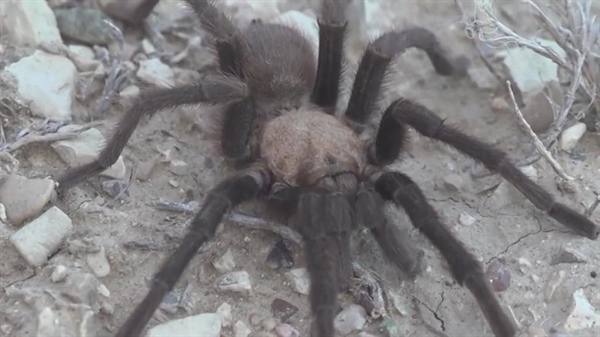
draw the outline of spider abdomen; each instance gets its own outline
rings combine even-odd
[[[350,128],[342,121],[334,116],[325,113],[317,109],[305,109],[292,111],[271,120],[266,123],[262,130],[260,142],[260,153],[262,159],[274,175],[277,181],[291,186],[306,185],[311,185],[317,182],[320,178],[346,172],[350,172],[358,175],[362,173],[366,165],[366,154],[364,144]]]

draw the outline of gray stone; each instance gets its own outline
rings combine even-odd
[[[217,308],[216,313],[220,316],[221,322],[223,327],[227,327],[231,326],[233,318],[232,315],[232,309],[231,305],[225,302],[224,302]]]
[[[19,230],[11,236],[10,240],[15,247],[19,252],[27,261],[31,266],[39,266],[47,262],[48,256],[54,253],[59,248],[65,237],[69,235],[73,228],[71,219],[57,207],[52,207],[39,217]]]
[[[234,325],[233,329],[234,335],[234,337],[248,337],[252,332],[252,330],[246,326],[243,322],[238,320]]]
[[[221,273],[231,272],[236,266],[233,255],[230,249],[228,249],[225,254],[217,258],[212,261],[213,266]]]
[[[112,28],[104,20],[111,22],[111,19],[101,11],[93,8],[85,8],[77,6],[72,8],[59,8],[54,10],[58,27],[62,35],[74,40],[93,45],[109,45],[112,41],[111,34]]]
[[[140,66],[136,74],[137,77],[143,81],[154,85],[159,87],[170,86],[175,86],[175,77],[174,73],[170,67],[163,63],[157,58],[152,58],[144,61],[140,61]]]
[[[106,139],[98,129],[92,128],[83,132],[74,138],[67,140],[57,141],[51,145],[60,156],[70,167],[74,167],[89,163],[96,159],[102,149],[101,145],[106,143]],[[117,179],[125,179],[126,169],[122,156],[119,157],[116,163],[106,170],[99,174]],[[58,130],[60,132],[69,132],[71,126],[66,126]]]
[[[289,271],[285,273],[285,275],[291,283],[293,287],[297,292],[301,294],[308,295],[310,287],[310,281],[308,271],[304,268],[297,268]]]
[[[233,271],[235,272],[230,272],[222,276],[216,283],[217,288],[222,291],[229,292],[244,293],[248,293],[252,290],[251,282],[249,274],[245,271]]]
[[[54,189],[54,181],[47,179],[30,179],[17,175],[8,175],[0,185],[0,201],[4,206],[6,210],[6,215],[8,219],[13,225],[18,226],[22,224],[26,219],[39,215],[52,196]]]
[[[71,116],[71,108],[75,92],[75,85],[78,74],[75,65],[66,57],[50,54],[37,49],[33,54],[22,59],[6,67],[2,75],[9,83],[13,82],[9,77],[13,77],[19,97],[27,103],[34,115],[48,118],[52,120],[69,120]]]
[[[558,81],[558,65],[550,59],[540,55],[528,48],[524,47],[515,47],[503,52],[504,56],[503,63],[506,67],[513,81],[524,95],[529,92],[533,92],[545,87],[547,83],[554,81]],[[554,41],[541,39],[537,39],[537,42],[546,47],[552,48],[560,57],[565,57],[567,53]]]
[[[26,1],[20,0],[2,0],[0,3],[0,31],[2,35],[6,35],[11,42],[17,45],[25,45],[36,46],[43,43],[62,45],[62,41],[55,17],[46,0],[30,0]]]
[[[219,337],[221,332],[221,320],[218,314],[211,313],[198,314],[200,315],[191,316],[181,319],[173,320],[164,324],[159,325],[149,330],[146,337],[161,337],[184,336]]]

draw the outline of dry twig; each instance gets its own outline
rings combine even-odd
[[[93,122],[80,125],[73,125],[69,130],[69,132],[53,133],[42,134],[44,135],[30,133],[24,136],[19,138],[12,143],[4,144],[0,145],[0,152],[5,152],[9,153],[14,151],[26,145],[34,143],[46,143],[58,141],[63,140],[71,139],[77,136],[81,133],[91,128],[105,124],[102,122]]]
[[[573,180],[573,177],[569,176],[564,170],[559,163],[555,160],[535,133],[525,119],[516,101],[512,88],[510,81],[506,81],[507,88],[514,106],[515,112],[520,125],[525,133],[531,138],[535,147],[543,157],[545,157],[558,175],[567,180]]]

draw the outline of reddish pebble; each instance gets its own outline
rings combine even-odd
[[[490,282],[492,289],[497,292],[505,291],[509,288],[510,284],[511,277],[510,272],[506,266],[497,260],[496,260],[488,265],[485,275]]]
[[[285,323],[278,325],[275,329],[276,335],[279,337],[299,337],[300,335],[299,331],[290,325],[286,323]]]

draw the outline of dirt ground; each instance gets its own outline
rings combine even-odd
[[[203,108],[161,112],[137,129],[123,154],[128,171],[152,160],[166,150],[171,150],[173,158],[187,162],[190,174],[178,176],[172,174],[165,163],[159,162],[148,181],[133,180],[127,195],[111,208],[97,205],[110,200],[99,187],[102,179],[96,178],[73,189],[64,200],[55,203],[73,219],[74,232],[59,252],[51,258],[47,266],[34,270],[17,254],[8,239],[14,228],[4,228],[0,241],[0,287],[0,312],[8,313],[16,305],[7,294],[7,287],[53,287],[49,276],[57,263],[82,271],[89,271],[82,255],[68,248],[73,239],[95,247],[103,246],[111,266],[111,273],[100,280],[111,293],[98,316],[103,336],[113,333],[147,292],[150,280],[162,262],[175,248],[186,230],[188,215],[157,210],[151,205],[159,198],[181,201],[192,191],[194,200],[200,201],[211,186],[229,172],[222,160],[212,154],[211,145],[200,129],[189,127],[191,115],[201,121]],[[514,316],[526,335],[528,327],[559,328],[573,308],[573,293],[581,287],[593,306],[600,309],[599,281],[590,274],[600,271],[600,250],[597,242],[573,235],[503,183],[497,189],[498,175],[474,180],[468,172],[475,163],[448,147],[413,134],[408,154],[392,167],[408,174],[419,184],[441,217],[485,265],[499,257],[512,275],[510,287],[498,295],[501,302]],[[214,240],[207,244],[190,264],[174,293],[186,292],[189,304],[175,312],[161,309],[149,325],[204,312],[214,312],[223,301],[231,304],[234,321],[240,320],[257,332],[262,330],[255,317],[272,318],[271,303],[275,298],[284,299],[300,309],[288,322],[307,336],[310,319],[308,297],[295,292],[282,271],[273,271],[265,262],[268,253],[280,238],[273,233],[248,229],[235,224],[225,223]],[[386,287],[399,295],[401,312],[390,310],[403,336],[434,336],[427,324],[449,336],[493,336],[472,295],[453,280],[441,256],[425,238],[412,228],[404,212],[390,209],[389,214],[425,252],[428,269],[413,282],[403,281],[390,263],[381,263],[381,255],[374,240],[363,233],[357,233],[355,258],[362,266],[369,267],[385,281]],[[516,160],[526,157],[529,140],[520,130],[513,114],[492,112],[489,104],[495,92],[481,89],[468,77],[461,79],[442,78],[436,74],[422,52],[410,51],[397,62],[389,89],[392,95],[402,95],[422,103],[462,129],[506,151]],[[559,190],[555,173],[544,160],[537,161],[538,182],[567,204],[582,212],[591,205],[600,189],[600,135],[587,132],[572,155],[556,150],[555,157],[575,179],[576,193],[564,193]],[[470,41],[466,39],[458,22],[459,15],[452,1],[400,1],[392,5],[396,21],[430,27],[455,54],[464,54],[473,62],[472,67],[483,67]],[[214,283],[220,275],[209,262],[224,253],[231,248],[238,269],[248,270],[253,282],[252,294],[244,296],[217,292]],[[56,177],[66,167],[47,144],[27,146],[17,153],[23,175]],[[15,313],[0,319],[0,325],[9,336],[31,336],[36,330],[26,322],[40,314],[31,309],[19,309],[23,319],[20,326],[13,326]],[[574,248],[587,258],[585,263],[549,264],[562,247]],[[457,173],[465,183],[458,192],[444,187],[443,178]],[[304,265],[301,246],[293,246],[295,268]],[[466,226],[459,223],[459,214],[467,212],[476,222]],[[28,117],[11,121],[15,131],[32,120]],[[600,333],[597,328],[579,331],[576,336],[591,336]],[[425,325],[412,305],[413,298],[418,298]],[[350,294],[339,296],[344,308],[354,300]],[[123,114],[122,109],[112,109],[106,117],[114,118]],[[374,320],[366,329],[376,333],[380,321]],[[600,224],[600,214],[597,210],[590,218]],[[511,9],[515,23],[523,15]],[[233,336],[231,328],[225,328],[223,334]]]

